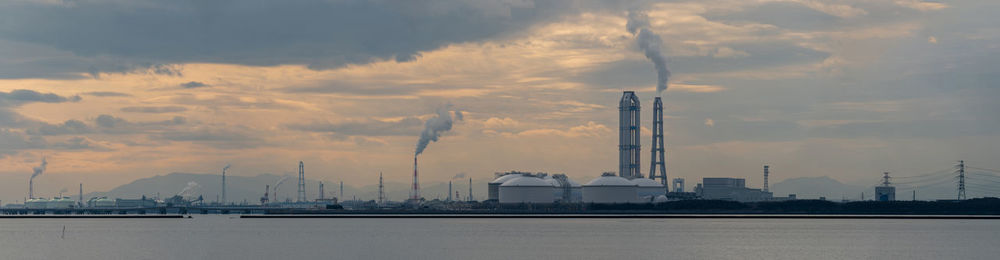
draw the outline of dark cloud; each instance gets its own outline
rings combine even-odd
[[[290,124],[285,127],[294,130],[312,132],[327,132],[340,135],[353,136],[410,136],[420,132],[422,128],[423,121],[415,117],[408,117],[398,121],[391,121],[365,120],[337,123],[319,122],[303,124]]]
[[[188,89],[206,87],[210,86],[201,82],[194,81],[190,81],[192,82],[189,82],[181,84],[181,87]]]
[[[124,93],[116,92],[98,91],[96,92],[90,92],[82,93],[83,95],[87,95],[101,97],[130,97],[133,95]]]
[[[202,62],[267,66],[283,64],[305,64],[314,69],[334,68],[347,64],[366,63],[376,59],[388,59],[403,62],[418,58],[420,53],[454,43],[478,41],[510,34],[540,22],[557,19],[564,14],[592,8],[619,5],[598,2],[592,3],[564,0],[530,2],[486,1],[343,1],[297,0],[276,2],[264,0],[238,1],[189,1],[145,0],[121,2],[114,1],[82,0],[60,5],[22,1],[0,2],[0,16],[6,20],[0,31],[0,38],[20,44],[38,45],[36,52],[46,54],[54,60],[48,64],[35,64],[34,68],[44,69],[50,66],[54,75],[67,76],[71,70],[96,75],[100,72],[120,72],[146,68],[152,73],[178,75],[181,71],[163,64]],[[25,77],[46,75],[42,72],[22,71]]]
[[[33,90],[20,89],[9,92],[0,92],[0,106],[9,105],[15,106],[27,103],[37,102],[50,103],[72,102],[76,102],[81,100],[80,96],[65,97],[52,93],[41,93]]]
[[[136,113],[167,113],[182,112],[187,110],[187,108],[179,106],[147,106],[143,107],[136,106],[124,107],[119,110],[123,112]]]
[[[29,134],[52,135],[69,135],[84,134],[93,132],[93,129],[82,121],[72,119],[64,122],[64,123],[55,125],[49,124],[45,124],[40,127],[36,130],[29,130],[28,132]]]

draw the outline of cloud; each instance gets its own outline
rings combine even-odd
[[[586,124],[572,127],[567,130],[553,129],[550,128],[546,129],[533,129],[520,132],[513,135],[507,134],[509,136],[544,136],[548,135],[565,137],[569,138],[588,137],[599,137],[612,132],[607,126],[590,121]]]
[[[81,94],[86,95],[101,97],[131,97],[132,95],[130,94],[118,92],[102,91],[97,91],[93,92],[86,92]]]
[[[64,5],[54,5],[31,1],[13,1],[0,4],[0,17],[5,17],[5,28],[0,33],[0,39],[43,46],[51,56],[79,61],[56,67],[50,65],[37,67],[63,72],[71,70],[97,75],[101,72],[122,72],[131,70],[132,64],[148,64],[150,72],[169,75],[181,75],[179,70],[163,64],[202,63],[221,63],[266,66],[285,64],[304,64],[315,69],[335,68],[348,64],[362,64],[377,60],[412,61],[420,57],[421,53],[454,43],[473,42],[514,33],[537,23],[556,19],[567,13],[578,12],[582,3],[564,0],[548,1],[341,1],[295,0],[278,2],[257,0],[235,2],[221,1],[196,1],[180,3],[166,0],[96,1],[77,1]],[[90,67],[87,62],[106,60],[119,60],[102,67]],[[38,76],[44,72],[36,72],[25,76]],[[609,6],[613,4],[589,4],[597,6]]]
[[[206,87],[210,86],[201,82],[193,81],[191,81],[186,83],[181,84],[181,87],[187,89],[198,88]]]
[[[298,131],[315,132],[324,132],[342,135],[353,136],[411,136],[416,132],[420,132],[422,129],[423,121],[415,117],[407,117],[402,119],[389,121],[370,119],[351,120],[342,122],[317,122],[301,124],[289,124],[285,126],[289,129]]]
[[[17,106],[22,104],[35,102],[50,103],[77,102],[81,100],[80,96],[65,97],[52,93],[41,93],[33,90],[21,89],[13,90],[9,92],[0,92],[0,106],[9,105]]]
[[[187,110],[187,108],[179,106],[147,106],[143,107],[137,106],[132,106],[128,107],[124,107],[119,110],[123,112],[138,113],[167,113],[182,112]]]

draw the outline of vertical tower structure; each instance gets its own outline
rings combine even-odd
[[[385,198],[383,180],[383,175],[381,171],[379,176],[378,193],[378,205],[383,205],[384,203]]]
[[[321,180],[319,183],[319,199],[321,200],[325,199],[324,183]]]
[[[470,178],[469,181],[469,190],[468,201],[474,201],[473,193],[472,192],[472,178]]]
[[[958,177],[959,182],[958,183],[958,194],[957,198],[958,200],[962,200],[966,199],[965,175],[965,167],[964,160],[960,160],[959,163],[957,173],[959,174]]]
[[[619,176],[630,179],[634,178],[641,177],[640,166],[640,152],[641,148],[640,141],[640,102],[634,91],[624,91],[619,107],[620,116],[619,135]]]
[[[299,163],[298,180],[298,196],[297,201],[299,202],[303,202],[307,201],[305,193],[305,187],[304,168],[304,164],[301,160]]]
[[[78,204],[81,208],[83,205],[83,185],[81,182],[79,185],[79,199]]]
[[[340,194],[339,199],[344,199],[344,185],[343,181],[340,181],[339,196]]]
[[[650,150],[651,154],[649,173],[648,177],[653,180],[660,179],[660,182],[666,189],[667,185],[667,178],[665,170],[665,154],[663,134],[663,111],[661,97],[655,97],[654,102],[653,113],[652,142]],[[656,171],[658,167],[660,171]]]
[[[229,167],[229,165],[228,165],[222,169],[222,182],[221,201],[221,205],[225,205],[227,200],[226,195],[226,173]]]
[[[415,156],[414,159],[413,183],[412,186],[411,195],[410,199],[415,201],[420,199],[419,191],[419,187],[417,165],[417,156]]]
[[[452,188],[452,181],[449,181],[448,187],[447,200],[448,201],[452,201],[453,197],[452,196],[453,189]],[[456,196],[455,199],[461,199]]]
[[[769,179],[769,165],[764,165],[764,177],[763,192],[767,192],[769,191],[769,187],[768,183]]]

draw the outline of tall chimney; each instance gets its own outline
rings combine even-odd
[[[769,165],[764,165],[764,179],[763,190],[764,192],[768,192],[769,190],[768,186],[769,172]]]
[[[418,179],[417,156],[414,156],[414,164],[413,181],[411,199],[415,201],[419,200],[420,199],[419,190],[419,184]]]

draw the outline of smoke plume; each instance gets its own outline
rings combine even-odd
[[[223,172],[224,175],[225,173],[231,166],[232,165],[227,163],[222,170]]]
[[[275,193],[276,193],[279,186],[288,179],[291,177],[287,175],[281,178],[275,183],[274,188]]]
[[[436,142],[440,137],[442,133],[451,130],[454,121],[449,110],[452,107],[449,105],[441,109],[438,109],[435,117],[428,119],[425,123],[425,129],[423,130],[416,146],[415,155],[418,155],[422,153],[430,142]],[[461,112],[454,109],[455,117],[459,121],[463,120],[463,116]]]
[[[662,92],[666,90],[670,73],[666,65],[666,60],[661,52],[660,48],[662,44],[662,38],[650,30],[651,25],[647,14],[641,11],[633,10],[628,12],[627,30],[635,36],[639,47],[648,59],[653,62],[658,75],[657,84],[657,96],[661,96]]]
[[[454,180],[455,179],[462,179],[466,177],[466,173],[463,172],[463,173],[456,174],[452,179]]]
[[[194,192],[196,188],[200,187],[200,185],[193,181],[189,181],[191,182],[188,182],[186,187],[184,187],[181,191],[176,194],[177,196],[186,197],[191,197],[195,194],[192,193]]]
[[[47,166],[47,162],[46,158],[43,157],[41,164],[38,166],[33,168],[33,173],[30,178],[32,180],[36,177],[40,175],[46,170]]]

